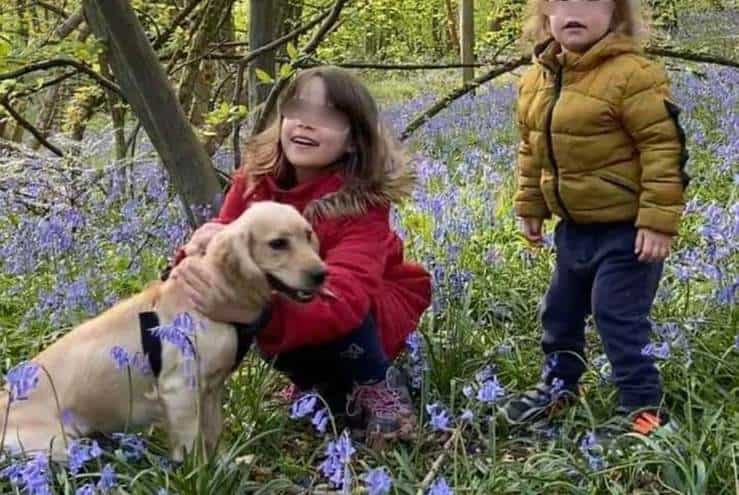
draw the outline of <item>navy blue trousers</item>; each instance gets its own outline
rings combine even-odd
[[[276,369],[285,373],[295,385],[304,390],[317,386],[339,395],[349,393],[355,384],[373,383],[384,379],[389,365],[389,360],[383,351],[374,317],[370,314],[359,326],[344,337],[320,346],[308,346],[278,355],[273,364]]]
[[[544,331],[542,346],[553,365],[546,379],[549,384],[554,377],[564,380],[565,386],[574,387],[584,371],[585,318],[592,313],[612,369],[612,378],[619,391],[621,407],[632,409],[659,405],[662,397],[661,379],[652,357],[642,355],[642,350],[650,341],[651,324],[648,319],[662,272],[662,263],[641,263],[634,252],[637,229],[630,223],[614,223],[581,225],[562,221],[556,226],[555,237],[557,260],[551,284],[545,296],[541,316]]]

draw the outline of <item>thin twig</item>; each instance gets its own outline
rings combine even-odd
[[[68,72],[48,81],[44,82],[39,86],[35,86],[24,91],[16,93],[12,93],[12,99],[18,99],[30,96],[48,87],[56,85],[73,76],[79,73],[75,69],[74,71]]]
[[[65,66],[71,66],[93,78],[102,86],[118,94],[121,98],[125,100],[125,96],[119,86],[96,72],[84,63],[76,60],[64,58],[56,58],[29,64],[10,72],[0,73],[0,80],[13,79],[36,71]]]
[[[454,443],[458,438],[462,431],[463,426],[458,426],[453,432],[449,439],[443,444],[442,451],[432,464],[430,469],[422,481],[417,491],[416,495],[423,495],[432,482],[436,477],[442,465],[446,459],[451,448]]]
[[[7,98],[2,98],[0,101],[0,105],[4,107],[9,114],[14,118],[19,125],[30,132],[41,144],[59,157],[63,157],[64,153],[58,148],[52,144],[44,137],[43,133],[36,128],[19,114],[10,104]]]
[[[156,38],[152,44],[152,47],[155,51],[163,45],[177,28],[203,0],[192,0],[175,18],[170,26]]]
[[[334,27],[344,6],[348,3],[349,0],[336,0],[329,14],[323,22],[313,37],[302,50],[297,60],[289,65],[293,67],[302,59],[311,55],[323,40],[331,31]],[[282,77],[275,82],[257,118],[251,134],[257,134],[263,130],[277,102],[279,95],[287,84],[290,76]]]
[[[412,121],[408,125],[401,134],[400,139],[401,141],[405,140],[432,118],[447,107],[454,101],[458,99],[489,81],[504,74],[511,72],[517,68],[530,63],[530,56],[522,56],[505,63],[476,78],[453,91],[430,107]]]

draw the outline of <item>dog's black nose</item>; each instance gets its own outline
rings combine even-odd
[[[316,286],[320,286],[325,281],[327,273],[325,268],[320,268],[310,271],[309,275],[311,282]]]

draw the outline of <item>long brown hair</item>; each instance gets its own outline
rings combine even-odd
[[[291,166],[284,155],[280,142],[280,132],[282,123],[281,106],[296,94],[303,83],[314,77],[320,77],[326,86],[327,97],[332,105],[347,116],[351,126],[350,134],[356,152],[344,157],[343,170],[346,190],[368,193],[379,193],[385,185],[388,175],[393,176],[408,165],[408,161],[397,142],[389,133],[380,120],[377,106],[368,89],[347,70],[332,66],[323,66],[300,71],[280,96],[275,119],[265,130],[249,139],[245,145],[244,164],[239,172],[245,174],[250,185],[255,185],[264,175],[272,175],[278,178],[288,177],[292,172]]]
[[[639,0],[612,0],[616,3],[611,26],[611,31],[629,36],[638,41],[648,38],[648,12]],[[535,44],[540,43],[551,37],[548,18],[544,11],[544,6],[548,0],[528,0],[526,8],[522,40],[526,42]]]

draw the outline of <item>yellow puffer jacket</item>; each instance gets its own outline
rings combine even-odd
[[[582,55],[560,53],[559,44],[552,40],[535,47],[534,66],[521,78],[518,102],[518,120],[521,136],[518,157],[518,189],[514,199],[517,216],[547,218],[552,214],[576,223],[596,223],[634,220],[636,226],[676,235],[684,204],[684,192],[688,179],[683,169],[687,158],[684,133],[678,123],[679,108],[671,101],[666,74],[662,67],[644,58],[631,38],[611,32]]]

